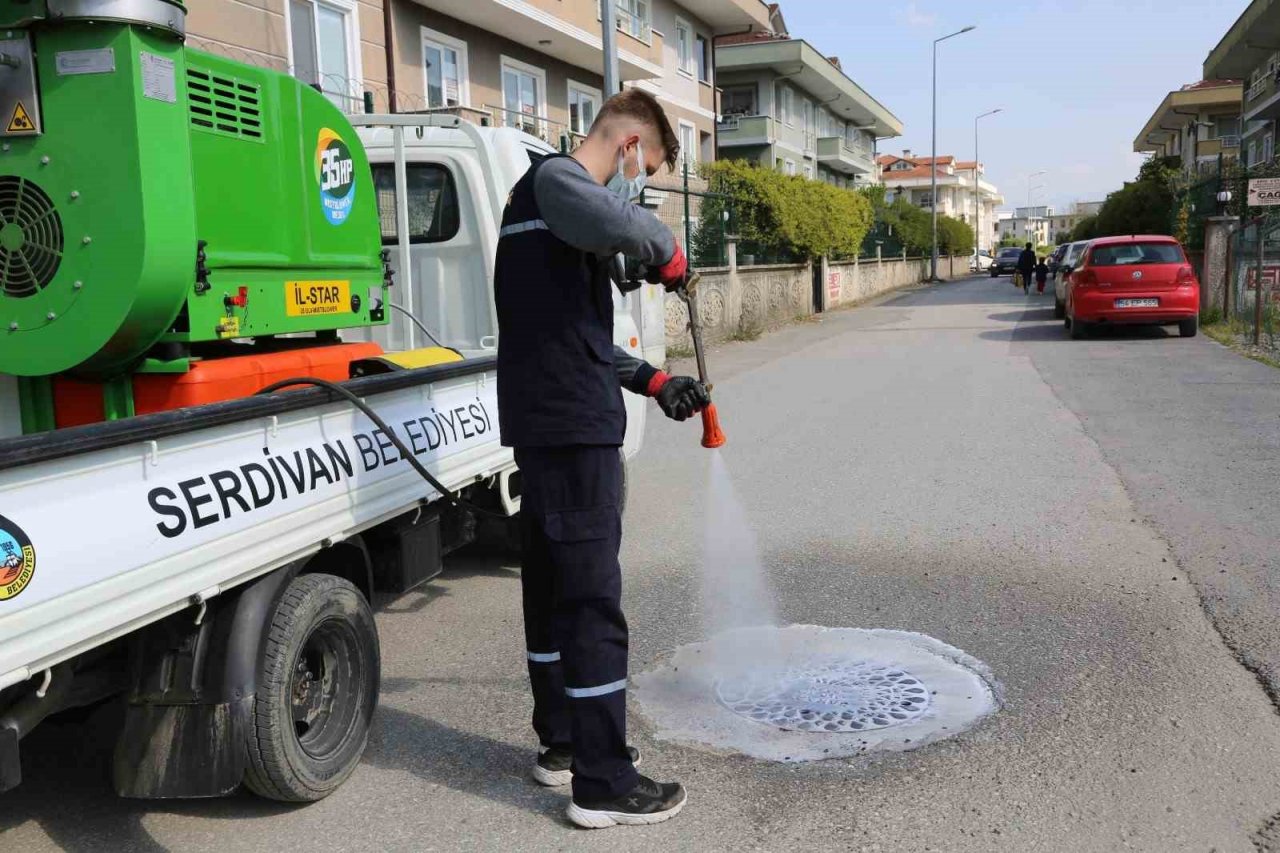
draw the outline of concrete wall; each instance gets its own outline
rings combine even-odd
[[[860,302],[887,292],[924,281],[928,278],[930,262],[928,258],[892,258],[877,262],[875,259],[850,262],[828,263],[825,270],[825,304],[827,309]],[[938,273],[940,277],[949,279],[967,275],[971,256],[940,257]]]
[[[745,332],[757,331],[791,322],[814,314],[812,267],[806,264],[708,268],[699,270],[702,277],[698,287],[698,304],[703,338],[706,343],[716,343]],[[827,309],[855,303],[903,287],[923,282],[928,276],[930,261],[926,258],[893,259],[826,264],[824,304]],[[667,347],[691,348],[692,342],[687,330],[688,316],[684,303],[675,296],[668,296],[665,304]],[[969,256],[940,258],[939,275],[945,277],[959,277],[968,274]]]

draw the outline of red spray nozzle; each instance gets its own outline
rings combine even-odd
[[[726,438],[720,426],[717,411],[714,403],[709,403],[701,412],[703,427],[702,447],[711,449],[718,448],[726,444]]]

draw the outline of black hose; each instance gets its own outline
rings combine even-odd
[[[372,408],[351,391],[332,381],[311,377],[299,377],[279,381],[259,390],[255,395],[268,395],[285,388],[297,386],[312,386],[328,390],[349,402],[363,413],[381,430],[420,476],[439,492],[442,498],[455,507],[500,519],[509,519],[507,515],[476,505],[460,497],[438,480]]]

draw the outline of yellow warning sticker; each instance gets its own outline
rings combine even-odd
[[[7,127],[8,132],[12,133],[31,132],[35,130],[35,124],[22,101],[18,101],[12,115]]]
[[[216,329],[219,338],[225,339],[230,338],[235,338],[240,336],[240,322],[239,317],[233,316],[221,317],[218,323]]]

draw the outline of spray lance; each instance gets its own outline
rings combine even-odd
[[[674,292],[685,303],[689,317],[688,327],[693,343],[698,372],[699,381],[704,385],[709,396],[713,387],[708,378],[703,345],[701,337],[697,307],[696,287],[701,277],[700,273],[692,272]],[[710,401],[701,413],[703,425],[702,445],[707,448],[719,448],[727,442],[719,423],[715,403]]]
[[[698,320],[696,287],[701,277],[700,273],[694,271],[687,274],[683,282],[672,291],[685,303],[689,317],[688,328],[693,342],[699,380],[710,396],[713,385],[708,381],[705,357]],[[627,294],[640,288],[645,281],[654,284],[658,283],[656,267],[647,267],[620,254],[614,257],[614,280],[621,293]],[[715,403],[709,403],[701,413],[703,425],[702,445],[710,449],[719,448],[727,442],[719,423]]]

